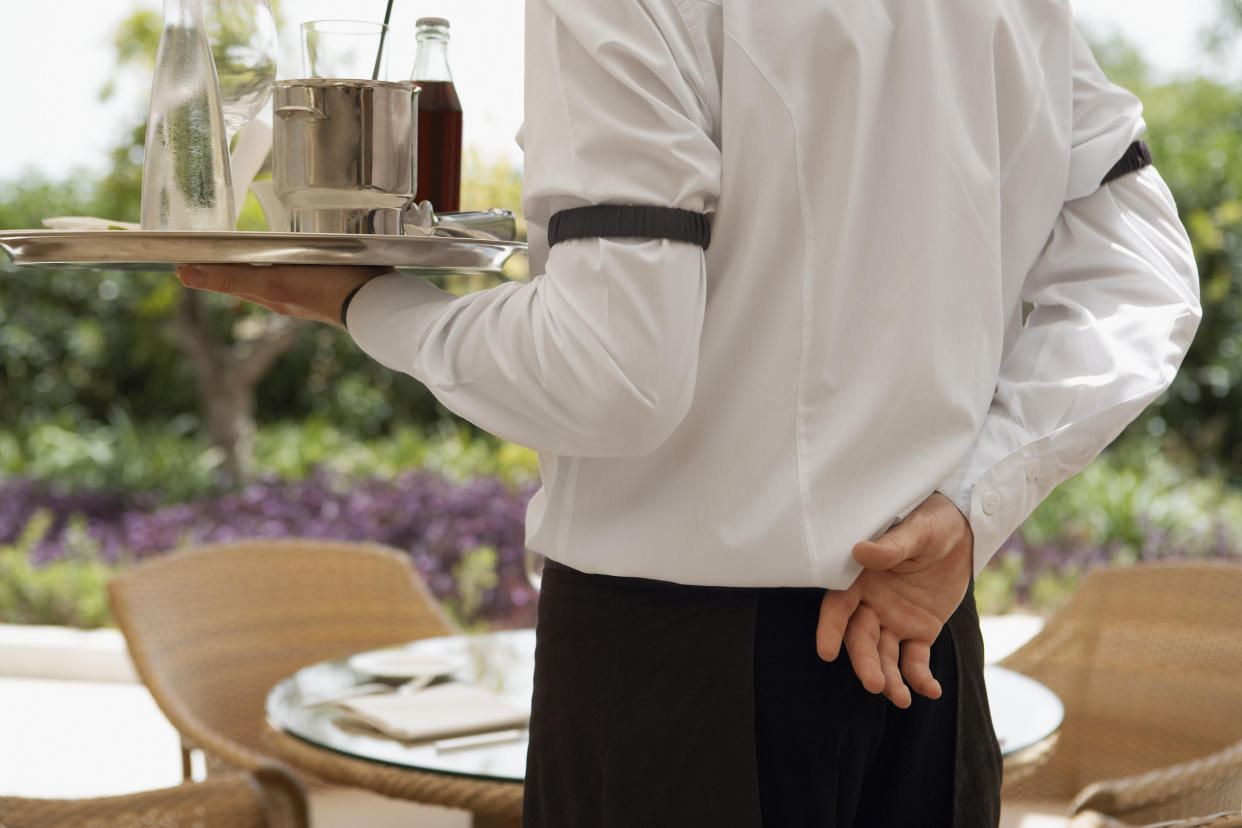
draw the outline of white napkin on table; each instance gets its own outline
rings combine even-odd
[[[405,741],[422,741],[515,728],[525,727],[529,720],[529,710],[507,700],[495,693],[473,685],[452,682],[431,686],[412,693],[395,693],[359,697],[340,702],[337,706],[345,719],[361,723],[391,737]]]

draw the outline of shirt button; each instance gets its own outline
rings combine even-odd
[[[1041,472],[1041,463],[1037,460],[1033,460],[1027,465],[1026,476],[1028,480],[1034,482],[1039,480]]]
[[[982,508],[985,514],[990,515],[994,515],[999,509],[1001,505],[1001,496],[996,492],[988,492],[982,499]]]

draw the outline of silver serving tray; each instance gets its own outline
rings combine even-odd
[[[392,267],[399,270],[418,272],[498,274],[509,256],[526,248],[525,243],[432,236],[360,235],[260,232],[15,230],[0,232],[0,246],[15,267],[42,266],[96,270],[171,271],[175,263],[363,265]]]

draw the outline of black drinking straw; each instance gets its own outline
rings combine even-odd
[[[378,74],[380,67],[383,48],[387,30],[390,20],[393,4],[393,0],[388,0],[381,32],[381,37],[374,67],[372,80],[378,80]]]

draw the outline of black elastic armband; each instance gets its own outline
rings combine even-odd
[[[1152,164],[1153,160],[1148,146],[1142,141],[1134,141],[1120,159],[1105,176],[1101,182],[1101,186],[1129,173],[1137,171]]]
[[[660,239],[693,243],[707,250],[710,243],[710,225],[706,215],[676,208],[632,205],[594,205],[557,211],[551,218],[548,227],[548,245],[552,246],[560,242],[575,239],[601,237]]]
[[[348,293],[343,302],[340,311],[340,318],[341,326],[347,330],[347,312],[353,299],[358,292],[366,283],[365,282],[355,287]]]

